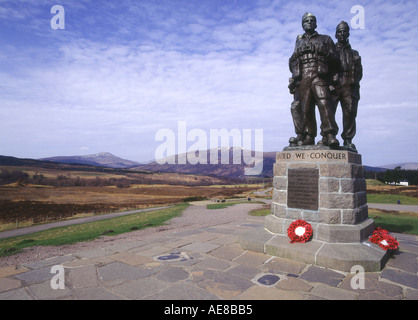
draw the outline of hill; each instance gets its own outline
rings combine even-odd
[[[381,168],[388,169],[392,170],[397,167],[401,167],[402,170],[418,170],[418,163],[416,162],[412,163],[404,163],[392,164],[380,166]]]
[[[18,182],[20,181],[20,185],[74,186],[92,186],[96,187],[107,186],[117,186],[123,188],[129,187],[131,184],[144,185],[172,185],[195,186],[221,185],[232,184],[239,181],[234,181],[224,177],[208,176],[201,174],[183,174],[176,172],[153,172],[148,170],[125,168],[113,168],[95,165],[62,163],[29,159],[23,159],[7,156],[0,156],[0,186]]]
[[[76,166],[70,166],[67,164],[63,164],[58,162],[38,160],[26,158],[18,158],[10,156],[4,156],[0,155],[0,166],[11,167],[33,167],[51,169],[64,169],[68,170],[71,167],[76,167]],[[81,166],[77,166],[78,171],[81,167],[86,167],[86,169],[91,169],[91,166]]]
[[[365,171],[372,172],[383,172],[387,170],[387,169],[380,167],[364,166]]]
[[[211,150],[207,150],[207,164],[192,164],[188,162],[185,164],[178,164],[178,159],[185,155],[177,155],[163,159],[166,160],[166,164],[160,164],[155,161],[143,164],[121,158],[107,152],[90,155],[80,156],[67,156],[43,158],[38,160],[32,159],[24,159],[6,156],[0,156],[0,166],[22,166],[26,165],[47,168],[74,170],[76,165],[77,170],[89,170],[100,168],[105,171],[112,169],[155,172],[201,175],[223,178],[241,179],[252,176],[245,176],[245,169],[251,167],[251,165],[246,165],[243,158],[243,152],[239,149],[241,160],[239,164],[233,164],[233,156],[234,148],[229,148],[229,164],[221,164],[222,156],[221,149],[218,149],[218,164],[211,164],[210,156]],[[418,163],[398,163],[400,164],[383,165],[378,167],[364,166],[366,172],[371,172],[375,173],[384,172],[388,169],[393,169],[399,166],[404,170],[418,170]],[[264,152],[262,172],[257,177],[273,177],[273,166],[276,160],[276,152]]]
[[[24,169],[30,169],[37,170],[42,169],[56,171],[69,171],[67,172],[75,171],[98,172],[104,172],[108,173],[121,172],[129,171],[129,169],[117,168],[106,167],[101,165],[72,163],[55,162],[51,160],[41,160],[26,158],[20,158],[9,156],[4,156],[0,155],[0,167],[5,168],[12,168],[18,170],[19,168]]]
[[[66,156],[60,156],[38,159],[44,161],[49,161],[62,163],[73,164],[85,164],[89,165],[106,167],[115,168],[128,168],[140,165],[139,163],[121,158],[107,152],[103,152],[95,154],[90,155]]]
[[[211,164],[215,161],[211,161],[210,156],[211,150],[206,150],[207,158],[207,164],[192,164],[188,161],[184,164],[179,164],[179,158],[185,157],[185,154],[177,155],[162,159],[165,164],[160,164],[155,161],[135,167],[131,168],[133,170],[147,170],[155,172],[173,172],[185,174],[199,174],[211,176],[215,176],[229,178],[245,178],[245,169],[253,166],[249,165],[246,165],[243,158],[243,154],[239,148],[241,160],[239,164],[233,164],[233,158],[234,148],[229,148],[229,163],[221,165],[222,155],[221,149],[218,149],[218,159],[217,164]],[[273,177],[273,166],[276,160],[276,152],[263,152],[263,163],[262,172],[256,177]]]

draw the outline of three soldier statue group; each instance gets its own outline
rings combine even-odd
[[[317,128],[315,112],[315,104],[318,108],[321,120],[320,133],[322,138],[317,144],[327,146],[333,149],[338,148],[340,144],[336,137],[339,129],[335,119],[336,108],[339,102],[341,106],[343,118],[343,129],[342,136],[345,147],[356,150],[355,146],[352,141],[356,133],[356,120],[358,104],[360,97],[360,81],[362,77],[362,71],[361,58],[358,52],[352,49],[349,43],[349,25],[343,21],[336,27],[336,36],[337,41],[336,45],[329,36],[319,34],[315,31],[317,27],[316,17],[310,13],[306,13],[302,19],[302,26],[305,33],[297,37],[294,53],[289,60],[289,67],[292,74],[289,85],[290,92],[295,96],[291,108],[291,112],[297,136],[289,139],[290,146],[314,145],[317,134]]]

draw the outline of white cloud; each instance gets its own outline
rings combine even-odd
[[[356,1],[343,1],[338,3],[294,1],[286,3],[279,1],[255,1],[244,4],[239,1],[183,1],[175,6],[173,2],[141,1],[103,2],[78,1],[62,2],[67,12],[65,33],[56,33],[47,28],[52,14],[41,11],[50,4],[37,5],[20,0],[17,8],[8,0],[0,10],[0,15],[15,37],[33,35],[33,42],[27,46],[10,39],[0,57],[0,96],[2,124],[0,134],[14,133],[12,138],[0,140],[1,149],[8,153],[38,157],[51,149],[63,155],[66,146],[90,146],[91,150],[107,151],[136,160],[145,160],[153,155],[153,141],[156,130],[163,128],[176,128],[178,120],[187,121],[190,128],[241,128],[264,129],[265,150],[281,150],[294,133],[289,109],[292,98],[287,89],[289,74],[287,63],[297,35],[302,33],[301,18],[305,11],[312,11],[318,17],[318,31],[334,37],[335,27],[341,20],[350,21],[352,15],[350,10]],[[350,41],[362,56],[364,69],[359,110],[357,146],[367,160],[387,149],[388,141],[394,141],[391,147],[395,154],[406,154],[402,129],[408,128],[409,136],[417,136],[417,93],[412,82],[417,76],[415,2],[407,1],[388,4],[375,1],[366,5],[366,30],[352,30]],[[143,143],[147,149],[126,151]],[[417,153],[411,155],[409,161],[417,161]],[[46,31],[40,21],[48,21]]]

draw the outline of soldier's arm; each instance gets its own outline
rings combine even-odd
[[[339,56],[337,52],[335,44],[329,36],[327,36],[326,44],[328,51],[328,60],[329,62],[331,75],[334,75],[339,72],[340,68],[341,68],[341,64]]]
[[[296,58],[300,56],[298,55],[302,54],[300,52],[300,43],[302,40],[302,35],[298,35],[295,43],[294,53],[293,53],[292,57],[294,56]]]
[[[336,64],[334,65],[338,66],[340,60],[337,52],[336,47],[334,43],[330,37],[327,37],[326,45],[328,50],[328,57],[330,62]]]
[[[358,82],[360,82],[363,76],[363,70],[361,61],[361,57],[358,52],[359,51],[353,50],[353,61],[355,64],[355,71],[356,79],[354,79]]]
[[[293,79],[294,78],[298,78],[300,77],[298,65],[299,65],[299,53],[298,49],[300,46],[300,40],[303,38],[301,37],[303,36],[299,35],[296,40],[295,48],[293,53],[291,57],[289,59],[289,69],[292,74]]]

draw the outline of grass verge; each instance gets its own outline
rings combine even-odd
[[[376,227],[380,227],[391,232],[402,233],[409,234],[418,235],[418,217],[416,213],[396,212],[389,212],[373,209],[369,209],[369,217],[375,221]]]
[[[369,187],[369,185],[374,186],[387,186],[386,184],[378,180],[374,179],[366,179],[366,182]]]
[[[238,204],[240,202],[227,202],[229,203],[224,202],[222,203],[208,204],[206,207],[206,208],[211,210],[224,209],[224,208]]]
[[[180,204],[167,209],[136,213],[124,216],[93,222],[77,225],[55,228],[36,233],[0,240],[0,257],[17,253],[24,248],[35,246],[56,246],[70,244],[85,241],[90,241],[98,238],[101,236],[111,236],[133,231],[162,225],[167,221],[175,217],[180,216],[185,209],[190,205],[186,204]]]
[[[395,194],[376,194],[370,193],[372,194],[367,193],[367,199],[368,203],[372,203],[393,204],[397,204],[398,199],[400,202],[400,204],[407,205],[418,205],[418,198],[403,195]]]
[[[259,209],[255,209],[249,212],[249,215],[254,216],[266,216],[270,214],[271,214],[271,206],[269,205],[265,205],[267,206],[263,206],[263,208]]]

